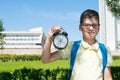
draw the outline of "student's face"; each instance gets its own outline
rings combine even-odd
[[[88,19],[90,18],[86,18],[86,20],[85,18],[83,24],[80,25],[80,30],[81,30],[83,35],[83,39],[90,40],[95,39],[96,36],[99,30],[99,25],[98,20],[97,20],[94,18]]]

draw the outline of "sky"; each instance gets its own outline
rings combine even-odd
[[[2,20],[5,31],[27,31],[32,28],[42,27],[44,34],[45,32],[46,36],[49,30],[52,26],[60,25],[68,34],[69,41],[70,40],[77,40],[82,39],[82,36],[80,31],[79,30],[79,26],[80,16],[83,11],[87,9],[93,9],[97,11],[99,11],[98,4],[98,0],[0,0],[0,20]]]

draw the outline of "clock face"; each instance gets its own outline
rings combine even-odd
[[[66,47],[68,43],[68,39],[65,35],[59,34],[55,36],[54,39],[53,43],[56,48],[61,49],[65,48]]]

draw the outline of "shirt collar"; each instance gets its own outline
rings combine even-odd
[[[84,47],[82,48],[86,50],[87,49],[91,50],[98,51],[99,48],[97,40],[95,44],[91,45],[90,45],[86,42],[83,40],[82,39],[81,46]]]

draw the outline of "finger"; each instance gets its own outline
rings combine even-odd
[[[62,30],[62,26],[57,26],[55,27],[55,31],[61,32],[60,31]]]
[[[57,31],[59,32],[63,29],[62,28],[61,26],[54,26],[51,28],[51,32],[53,32],[53,33]]]

